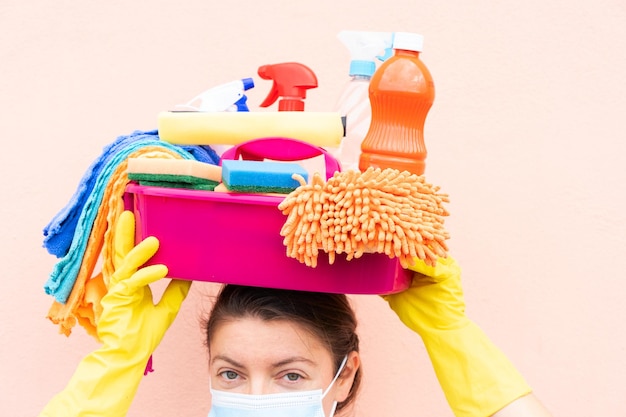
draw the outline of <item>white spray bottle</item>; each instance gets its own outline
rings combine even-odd
[[[369,129],[371,118],[371,109],[368,89],[370,80],[376,69],[376,59],[383,60],[392,46],[393,32],[341,31],[337,36],[350,52],[351,57],[349,75],[351,77],[340,95],[334,110],[346,117],[346,133],[338,149],[328,149],[340,162],[343,171],[352,170],[358,171],[359,159],[361,151],[361,144]]]
[[[252,78],[245,78],[216,86],[201,93],[185,104],[180,104],[175,107],[175,111],[198,111],[202,112],[245,111],[249,111],[246,102],[246,98],[245,91],[255,86]]]

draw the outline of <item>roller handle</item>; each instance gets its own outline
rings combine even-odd
[[[341,171],[339,162],[323,148],[311,144],[297,139],[278,137],[270,137],[251,140],[234,146],[223,153],[221,159],[230,160],[239,159],[260,161],[267,159],[278,161],[296,161],[303,160],[323,155],[326,169],[326,179],[331,178],[335,172]]]

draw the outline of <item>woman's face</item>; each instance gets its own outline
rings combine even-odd
[[[292,391],[299,391],[320,389],[325,390],[331,383],[335,375],[334,363],[330,352],[318,338],[299,325],[285,320],[269,321],[249,317],[234,319],[221,323],[216,329],[210,342],[210,369],[211,385],[214,389],[245,394],[268,394]],[[324,399],[324,409],[327,416],[334,401],[342,402],[347,397],[359,362],[358,353],[352,352],[349,357],[344,370]]]

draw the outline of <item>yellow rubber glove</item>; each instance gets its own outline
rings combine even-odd
[[[419,260],[410,268],[416,272],[410,288],[402,292],[384,297],[404,324],[419,334],[423,340],[438,379],[450,406],[457,417],[477,417],[490,416],[511,402],[531,392],[530,388],[523,378],[501,351],[490,340],[479,327],[465,315],[465,304],[460,280],[461,272],[455,260],[449,257],[439,259],[436,266],[432,267]]]
[[[65,389],[50,401],[39,416],[50,417],[125,417],[143,375],[149,358],[162,339],[166,331],[174,320],[190,288],[191,281],[171,280],[158,304],[154,304],[149,284],[165,277],[168,271],[164,265],[155,265],[138,269],[157,252],[159,242],[155,237],[149,237],[134,247],[135,225],[133,213],[125,211],[118,220],[114,241],[115,255],[114,264],[116,269],[110,280],[108,293],[101,300],[103,310],[97,328],[98,336],[104,345],[83,359]]]

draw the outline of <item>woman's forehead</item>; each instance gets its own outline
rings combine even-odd
[[[320,364],[327,362],[332,363],[330,352],[321,340],[301,324],[286,320],[277,320],[267,321],[252,317],[246,317],[227,320],[220,323],[215,330],[209,344],[209,349],[212,359],[216,357],[227,357],[237,361],[258,361],[262,360],[268,363],[277,363],[292,358],[299,358]]]

